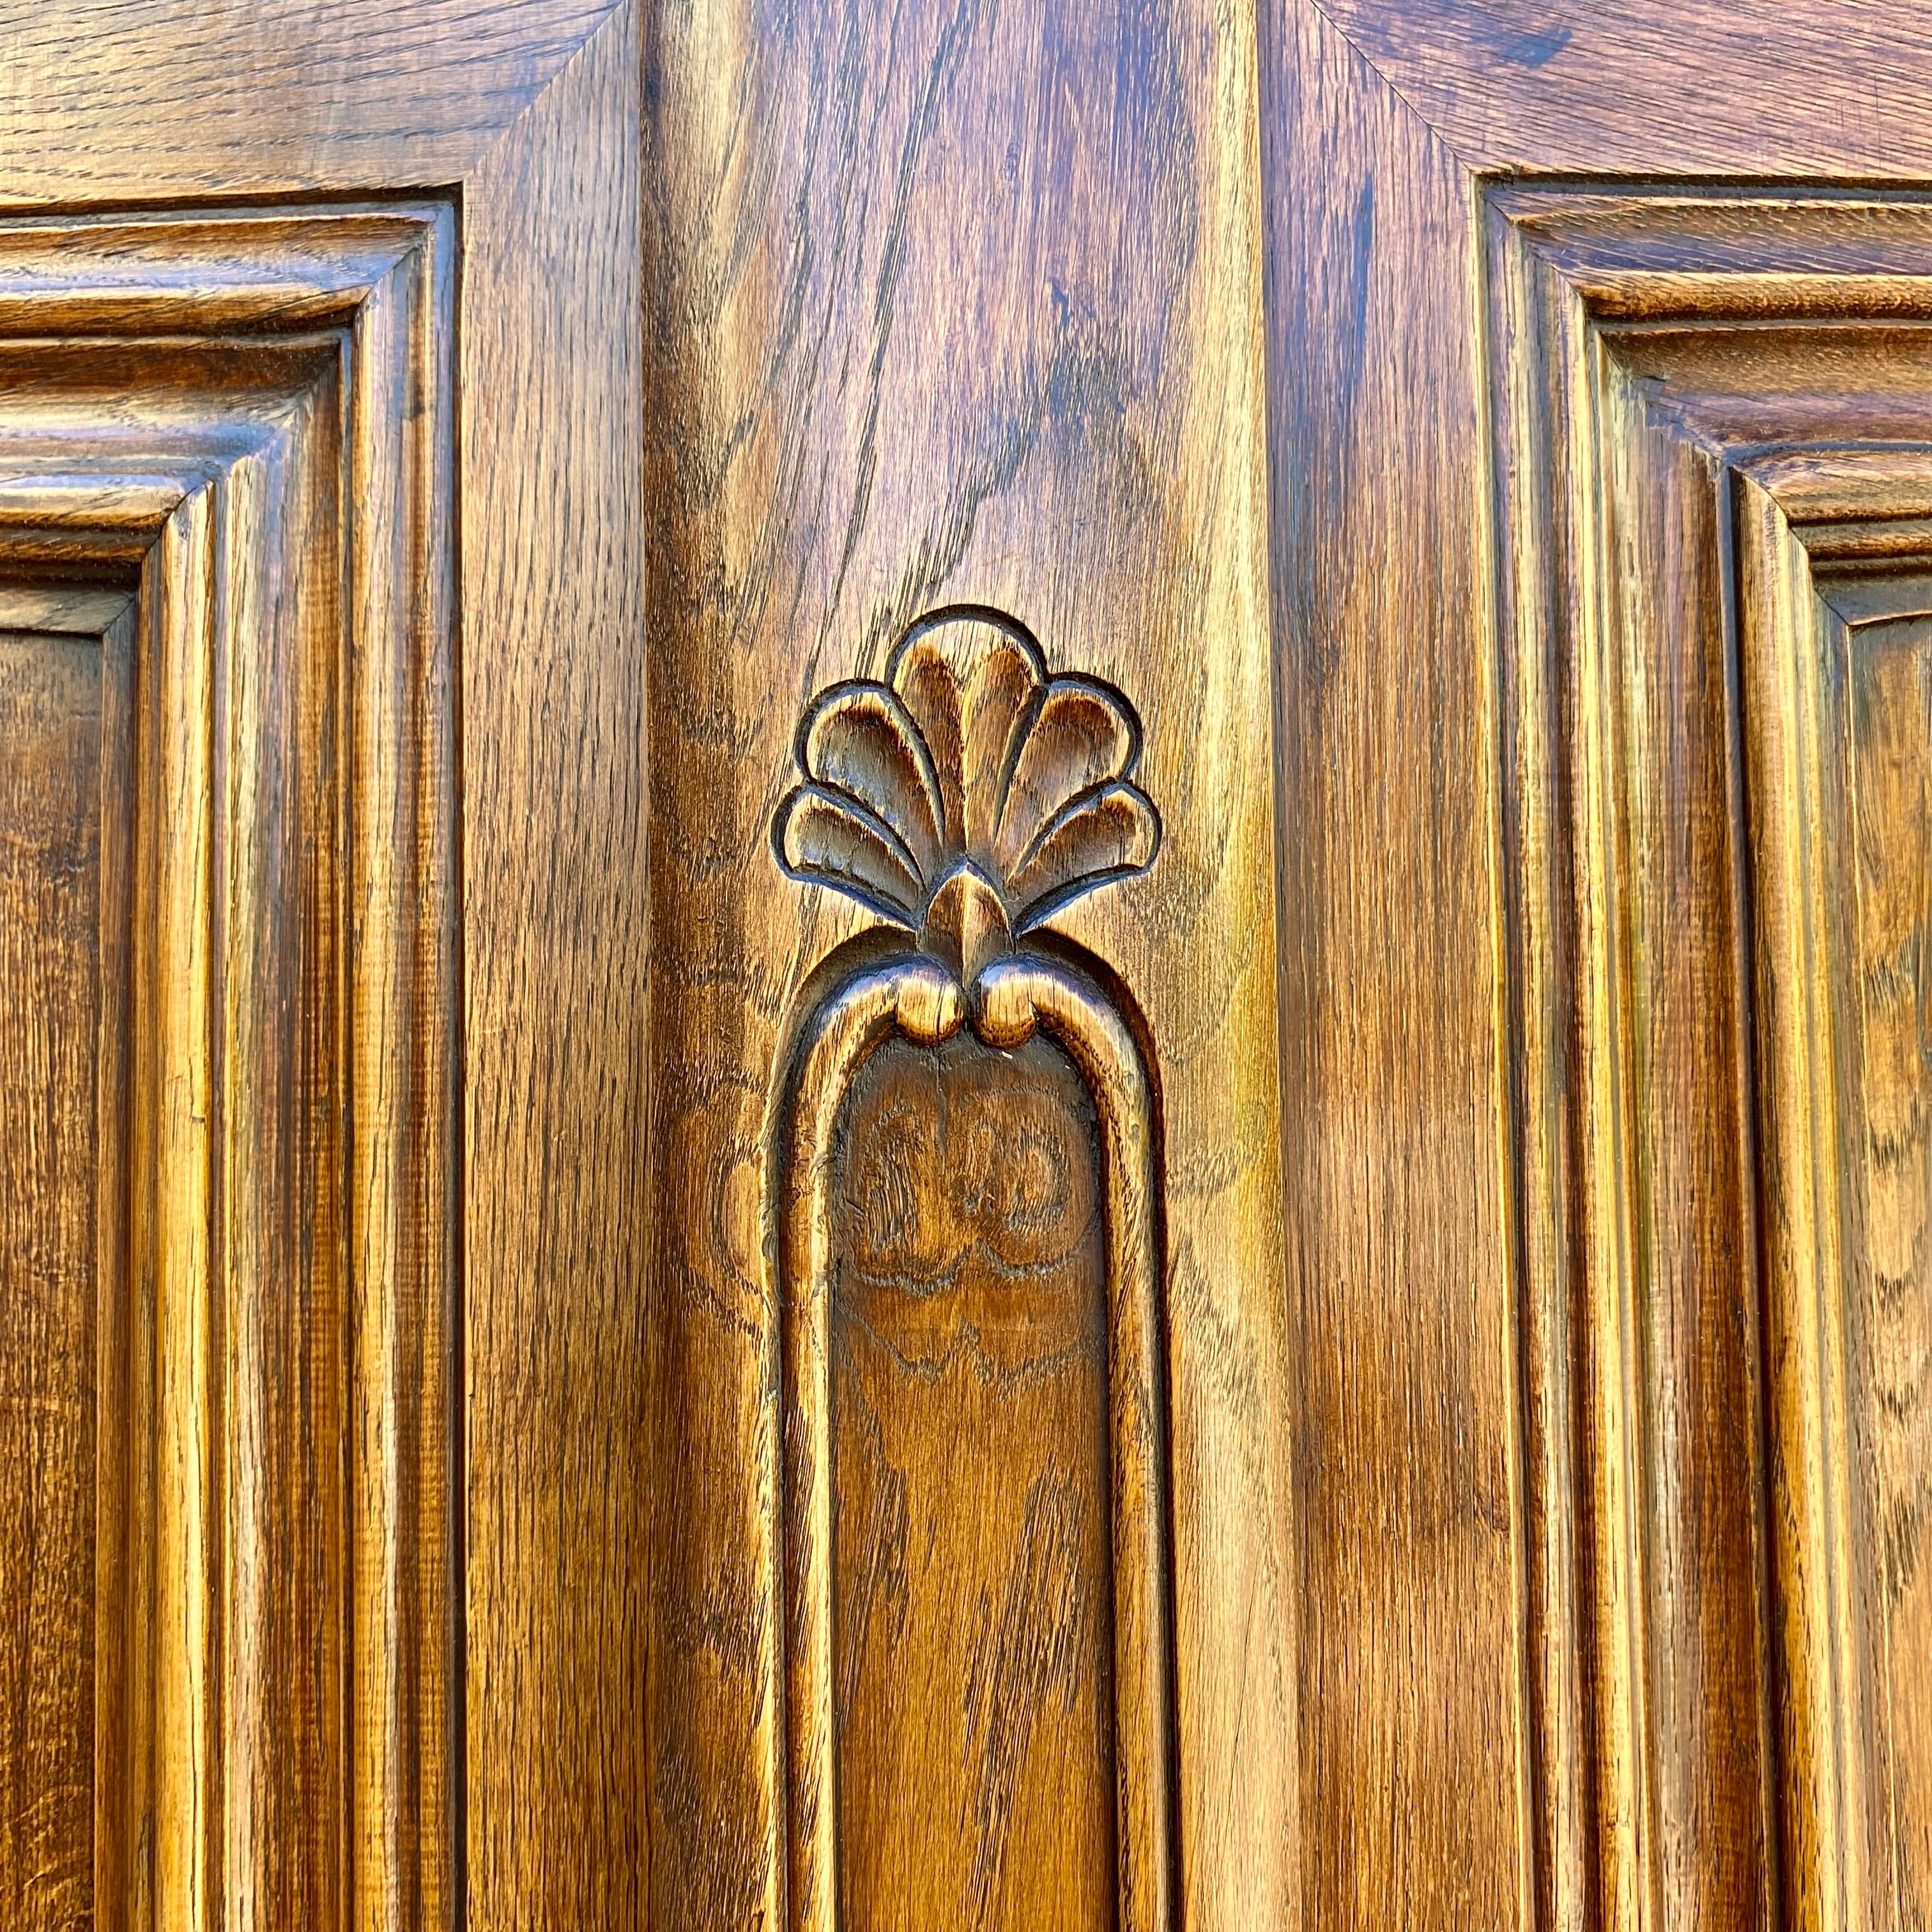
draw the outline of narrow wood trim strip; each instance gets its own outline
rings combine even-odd
[[[1845,1730],[1856,1720],[1858,1672],[1851,1593],[1850,1458],[1844,1335],[1838,1030],[1845,1003],[1834,997],[1829,904],[1832,828],[1846,822],[1832,799],[1846,748],[1842,670],[1831,662],[1835,622],[1822,623],[1807,555],[1772,497],[1748,480],[1738,490],[1740,655],[1747,752],[1761,1181],[1761,1231],[1772,1432],[1774,1628],[1782,1667],[1778,1715],[1786,1912],[1794,1927],[1848,1928],[1869,1922],[1862,1762]]]

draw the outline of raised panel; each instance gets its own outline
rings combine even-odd
[[[1489,202],[1509,765],[1514,798],[1514,964],[1520,995],[1532,1618],[1539,1752],[1552,1799],[1551,1886],[1594,1892],[1620,1924],[1659,1910],[1694,1922],[1910,1926],[1922,1915],[1926,1792],[1892,1619],[1910,1626],[1913,1569],[1896,1534],[1922,1504],[1927,1449],[1909,1424],[1922,1286],[1900,1262],[1928,1196],[1912,1125],[1918,1004],[1912,932],[1928,892],[1910,749],[1926,729],[1910,640],[1922,630],[1932,415],[1932,219],[1909,197],[1590,194],[1506,189]]]
[[[1862,1006],[1857,1084],[1863,1135],[1851,1153],[1862,1182],[1857,1274],[1869,1296],[1867,1388],[1876,1703],[1890,1803],[1896,1914],[1902,1924],[1932,1917],[1932,1700],[1926,1696],[1925,1660],[1932,1655],[1932,622],[1922,616],[1876,626],[1858,637],[1852,668],[1853,834],[1856,856],[1856,993]]]
[[[0,624],[62,623],[62,629],[0,628],[0,1139],[8,1183],[0,1197],[0,1916],[25,1928],[92,1924],[95,1853],[93,1808],[74,1798],[94,1787],[96,1753],[98,1353],[125,1294],[124,1253],[116,1186],[126,1159],[113,1114],[100,1100],[124,1083],[126,845],[122,823],[130,802],[132,722],[128,700],[131,601],[0,593]]]
[[[85,1779],[10,1755],[35,1810],[80,1819],[88,1850],[71,1896],[80,1920],[112,1926],[434,1922],[450,1898],[449,1420],[455,1132],[450,375],[454,223],[435,206],[20,221],[0,226],[0,573],[32,622],[82,628],[96,675],[92,766],[64,774],[98,830],[88,1104],[100,1124],[93,1174],[62,1181],[68,1211],[91,1202],[85,1329],[97,1372],[81,1391],[94,1466],[69,1472],[90,1535],[88,1586],[58,1666],[88,1685]],[[26,784],[46,811],[64,796],[44,758]],[[38,1145],[32,1121],[8,1121],[10,1167]]]
[[[647,1680],[667,1648],[644,1558],[662,1494],[646,1424],[654,1340],[646,1182],[656,1014],[647,1029],[643,437],[646,237],[639,161],[647,64],[666,12],[623,0],[409,0],[372,9],[284,0],[53,4],[14,8],[0,72],[0,583],[112,583],[140,598],[130,888],[128,1237],[150,1262],[128,1338],[101,1352],[100,1594],[136,1606],[98,1660],[113,1762],[98,1780],[102,1912],[176,1924],[568,1928],[630,1922],[669,1860],[649,1838]],[[141,1861],[195,1868],[191,1889],[158,1900]],[[178,1426],[106,1440],[142,1403]],[[170,1401],[156,1402],[156,1321],[166,1316]],[[150,1615],[162,1574],[177,1618]]]

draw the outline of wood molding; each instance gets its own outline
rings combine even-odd
[[[104,853],[103,1127],[94,1897],[104,1925],[445,1923],[452,1900],[451,1371],[457,1222],[457,898],[454,743],[454,217],[439,205],[37,219],[0,226],[0,557],[38,592],[43,622],[98,621],[109,665]]]
[[[1875,831],[1853,803],[1868,782],[1852,720],[1862,637],[1905,636],[1925,605],[1928,446],[1918,372],[1932,317],[1932,208],[1907,195],[1502,188],[1486,200],[1516,1022],[1532,1647],[1546,1911],[1628,1924],[1694,1908],[1732,1922],[1850,1928],[1905,1909],[1923,1882],[1912,1814],[1893,1809],[1910,1770],[1885,1710],[1886,1618],[1906,1586],[1875,1529],[1885,1474],[1875,1338],[1882,1327],[1862,1206],[1876,1184],[1864,1122],[1879,1100],[1859,1039],[1874,995],[1858,964]]]

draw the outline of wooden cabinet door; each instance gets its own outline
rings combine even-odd
[[[1932,65],[1915,9],[1452,0],[36,0],[0,15],[0,1928],[449,1932],[1268,1932],[1297,1927],[1910,1932],[1932,1912]]]

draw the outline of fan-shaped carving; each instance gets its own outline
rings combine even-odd
[[[774,850],[788,874],[842,892],[911,932],[971,986],[985,962],[1085,892],[1147,870],[1161,839],[1158,813],[1133,779],[1142,742],[1138,720],[1122,693],[1098,679],[1048,674],[1040,647],[1023,626],[998,612],[963,606],[935,613],[916,622],[895,646],[884,681],[851,680],[829,687],[808,707],[796,743],[803,782],[782,801],[773,822]]]

